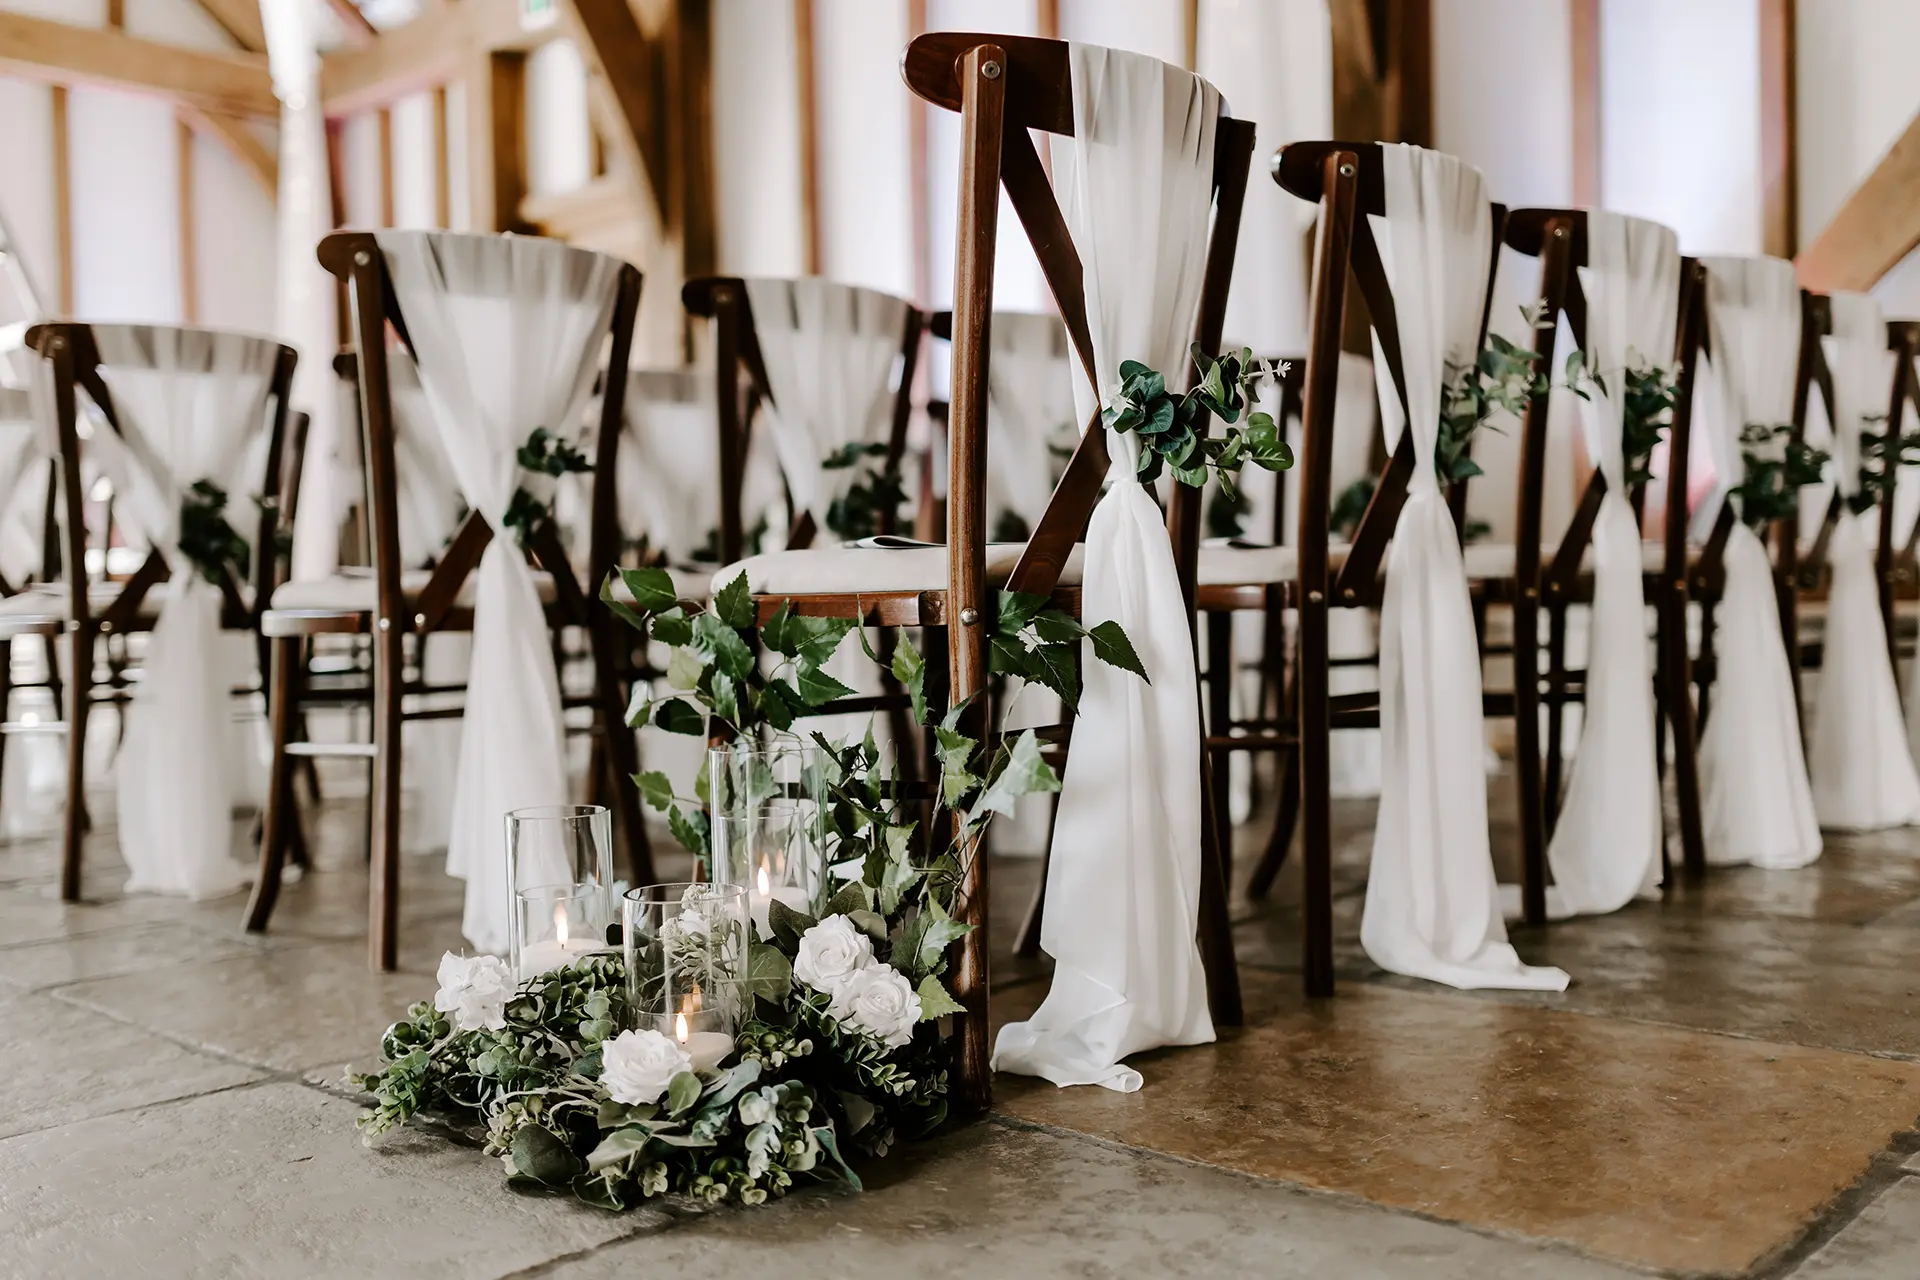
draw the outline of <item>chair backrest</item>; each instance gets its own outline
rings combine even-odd
[[[389,323],[418,366],[422,358],[397,295],[393,274],[380,240],[396,233],[343,230],[326,236],[318,247],[319,262],[346,285],[351,303],[375,573],[377,627],[431,630],[445,617],[494,534],[489,513],[472,510],[451,539],[411,611],[403,596],[394,374],[390,366],[386,333]],[[568,279],[526,279],[525,237],[467,235],[443,232],[400,233],[426,239],[428,251],[449,250],[476,261],[499,260],[462,283],[468,297],[501,304],[509,329],[520,319],[512,310],[527,289],[553,297],[583,276],[613,276],[613,302],[604,324],[581,326],[581,347],[564,353],[567,360],[610,368],[627,368],[641,284],[640,272],[625,262],[555,243],[547,264]],[[594,448],[588,565],[584,581],[591,588],[602,582],[616,561],[620,542],[613,484],[627,381],[608,378]],[[550,521],[532,536],[530,551],[554,579],[558,606],[569,621],[584,624],[599,607],[593,590],[585,590]],[[570,423],[542,424],[565,434]]]
[[[688,312],[715,320],[717,429],[720,447],[722,502],[720,537],[722,563],[731,563],[743,554],[745,533],[741,502],[752,432],[768,407],[775,416],[767,421],[788,487],[792,517],[786,543],[791,549],[810,546],[826,521],[829,495],[821,470],[828,457],[850,443],[884,445],[883,469],[897,473],[905,450],[912,409],[912,391],[927,315],[906,301],[883,292],[815,278],[713,277],[690,280],[681,291]],[[883,511],[878,532],[893,533],[894,511]]]
[[[1388,215],[1383,153],[1379,143],[1299,142],[1284,146],[1272,160],[1272,177],[1291,195],[1321,205],[1321,226],[1316,242],[1310,337],[1303,404],[1299,561],[1303,590],[1326,589],[1309,581],[1325,578],[1334,422],[1341,338],[1350,271],[1367,308],[1375,340],[1376,373],[1383,414],[1397,412],[1407,420],[1408,388],[1393,290],[1369,219]],[[1337,604],[1357,604],[1369,596],[1412,480],[1415,458],[1412,431],[1403,429],[1357,529],[1333,589]],[[1484,339],[1506,208],[1489,204],[1492,227],[1475,356]],[[1458,529],[1464,526],[1465,484],[1455,481],[1447,498]]]
[[[915,38],[903,58],[903,75],[915,94],[962,117],[949,448],[949,608],[962,613],[983,604],[992,295],[999,192],[1003,186],[1040,262],[1082,373],[1095,388],[1101,386],[1086,309],[1083,263],[1028,130],[1073,137],[1075,127],[1068,43],[1054,39],[938,31]],[[1096,414],[1089,422],[1007,585],[1010,590],[1049,595],[1090,516],[1109,465],[1106,440]],[[1211,353],[1219,348],[1253,138],[1253,125],[1226,114],[1224,101],[1213,134],[1214,215],[1195,325],[1194,340]],[[1177,484],[1167,513],[1181,583],[1191,608],[1200,529],[1199,493]]]
[[[51,364],[64,536],[63,572],[76,625],[116,627],[131,621],[147,591],[171,575],[164,550],[156,545],[99,620],[90,616],[86,567],[86,490],[83,481],[79,391],[83,389],[113,433],[112,442],[95,438],[88,447],[121,452],[143,533],[160,539],[177,532],[182,497],[190,486],[204,479],[230,490],[247,481],[240,469],[256,459],[260,466],[250,592],[226,568],[220,575],[226,627],[248,627],[268,602],[281,574],[279,539],[289,417],[288,393],[297,359],[295,349],[262,337],[187,327],[62,322],[34,325],[26,342]],[[237,531],[245,524],[244,495],[230,492],[226,515]]]
[[[1560,318],[1565,316],[1575,349],[1591,355],[1595,345],[1589,330],[1589,303],[1581,271],[1592,264],[1588,211],[1579,209],[1529,208],[1512,211],[1505,225],[1505,244],[1541,263],[1539,354],[1534,371],[1551,379],[1566,363],[1557,348]],[[1689,312],[1698,304],[1699,291],[1689,286],[1694,264],[1670,255],[1673,233],[1638,219],[1621,219],[1630,226],[1615,229],[1635,236],[1644,260],[1633,267],[1647,274],[1634,284],[1663,292],[1667,264],[1679,263],[1667,305],[1672,308],[1673,337],[1665,352],[1638,352],[1649,361],[1670,354],[1679,395],[1669,428],[1666,476],[1669,506],[1677,494],[1684,514],[1687,494],[1687,459],[1691,438],[1691,394],[1698,353],[1698,326]],[[1517,512],[1519,576],[1525,585],[1540,577],[1537,548],[1542,542],[1549,403],[1545,395],[1534,398],[1522,424]],[[1591,472],[1543,583],[1549,596],[1571,591],[1609,483],[1602,467]],[[1685,575],[1685,518],[1679,520],[1680,539],[1670,541],[1665,552],[1668,575]],[[1635,486],[1629,497],[1637,517],[1643,516],[1645,483]],[[1612,370],[1596,370],[1589,358],[1586,368],[1612,380],[1622,375]],[[1623,298],[1613,305],[1624,308],[1632,304]]]

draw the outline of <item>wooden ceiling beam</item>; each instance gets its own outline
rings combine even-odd
[[[198,5],[243,49],[256,53],[264,53],[266,49],[265,31],[258,0],[197,0]]]
[[[239,158],[261,185],[270,199],[278,199],[278,165],[276,152],[256,135],[244,120],[224,113],[208,111],[184,105],[180,110],[182,118],[192,125],[195,130],[220,140]]]
[[[1920,116],[1916,116],[1876,166],[1848,196],[1826,226],[1801,252],[1795,261],[1801,286],[1817,292],[1863,291],[1871,288],[1920,243]]]
[[[278,114],[264,55],[244,52],[217,53],[148,41],[109,29],[83,27],[0,10],[0,68],[21,77],[59,85],[90,84],[157,95],[204,110],[242,116],[272,116]]]
[[[353,0],[328,0],[329,6],[339,20],[344,32],[344,38],[350,47],[363,47],[372,43],[380,34]]]
[[[556,26],[528,33],[520,27],[519,0],[463,0],[423,12],[403,25],[381,33],[360,46],[333,53],[322,59],[321,92],[326,114],[337,117],[386,106],[398,98],[460,78],[479,55],[494,51],[530,50],[564,33]]]

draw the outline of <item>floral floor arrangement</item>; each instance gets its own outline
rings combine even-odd
[[[635,1007],[652,976],[619,944],[523,980],[500,958],[445,956],[435,999],[416,1005],[382,1037],[382,1068],[351,1080],[374,1098],[360,1125],[368,1139],[426,1113],[481,1131],[512,1186],[562,1191],[615,1211],[665,1193],[757,1205],[803,1179],[841,1179],[858,1187],[849,1155],[883,1156],[900,1140],[922,1137],[946,1120],[952,1015],[964,1011],[944,981],[952,946],[970,930],[957,895],[989,821],[1022,795],[1059,789],[1032,730],[985,747],[959,730],[960,708],[929,709],[923,659],[901,634],[888,664],[923,729],[930,721],[939,778],[924,796],[912,796],[891,776],[873,739],[839,745],[812,734],[824,777],[817,855],[827,872],[807,898],[761,900],[751,924],[741,921],[746,1006],[724,1057],[706,1064]],[[663,668],[675,695],[655,702],[644,685],[636,690],[629,723],[747,743],[795,741],[794,718],[854,692],[823,669],[854,623],[778,612],[760,628],[744,578],[719,590],[710,609],[687,613],[664,571],[621,570],[631,606],[603,589],[602,600],[669,656]],[[1129,641],[1112,623],[1091,633],[1042,598],[1000,593],[992,652],[996,669],[1056,688],[1073,707],[1079,686],[1071,657],[1085,638],[1096,659],[1140,672]],[[667,814],[673,834],[709,868],[714,862],[713,782],[705,768],[687,799],[660,773],[636,778],[648,803]],[[709,892],[687,886],[674,929],[708,935]]]

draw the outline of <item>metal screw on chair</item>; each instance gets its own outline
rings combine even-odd
[[[66,347],[64,338],[56,337],[51,340],[49,346],[50,350],[62,350]]]
[[[366,251],[362,250],[355,253],[354,259],[355,264],[363,267],[369,265],[370,261],[370,256]]]
[[[981,73],[984,78],[991,80],[999,78],[1002,73],[1002,66],[998,61],[988,60],[982,64]]]
[[[1307,598],[1310,603],[1321,603],[1323,600],[1323,593],[1317,590],[1314,590],[1307,593]]]
[[[414,620],[414,624],[417,629],[425,630],[426,616],[422,613],[416,613]]]
[[[1531,600],[1537,598],[1538,593],[1536,588],[1529,587],[1524,590],[1525,598]]]
[[[1341,177],[1353,177],[1355,173],[1355,166],[1349,163],[1340,165],[1338,172]]]
[[[1563,226],[1556,226],[1553,232],[1554,239],[1563,239],[1566,235],[1566,228]]]
[[[112,622],[104,620],[99,623],[99,631],[103,634],[110,633],[112,629]]]
[[[1353,588],[1348,588],[1343,591],[1344,600],[1353,601],[1356,597],[1356,590]]]
[[[382,616],[377,623],[377,629],[382,632],[388,632],[391,627],[391,619]]]
[[[971,607],[967,607],[960,610],[959,619],[963,625],[970,626],[976,624],[979,618],[978,609]],[[997,64],[988,64],[992,66]]]

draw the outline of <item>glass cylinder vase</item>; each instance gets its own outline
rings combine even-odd
[[[565,967],[590,954],[606,949],[606,903],[604,894],[595,884],[538,885],[515,890],[510,935],[510,966],[520,982],[557,968]]]
[[[524,808],[509,811],[505,816],[506,853],[509,888],[516,894],[525,889],[560,885],[589,886],[597,896],[597,907],[579,923],[593,930],[587,936],[599,945],[618,945],[607,933],[615,918],[610,812],[606,807],[594,805],[562,805]]]
[[[766,746],[745,740],[710,749],[708,763],[709,792],[714,825],[712,878],[718,883],[743,885],[764,900],[775,888],[791,890],[780,895],[793,908],[814,913],[831,896],[826,824],[828,755],[822,748],[792,739],[779,739]]]
[[[747,1010],[748,904],[744,886],[709,883],[660,883],[628,891],[622,899],[622,936],[633,1028],[657,1030],[673,1038],[691,1056],[695,1071],[711,1071],[733,1050],[735,1031]]]

